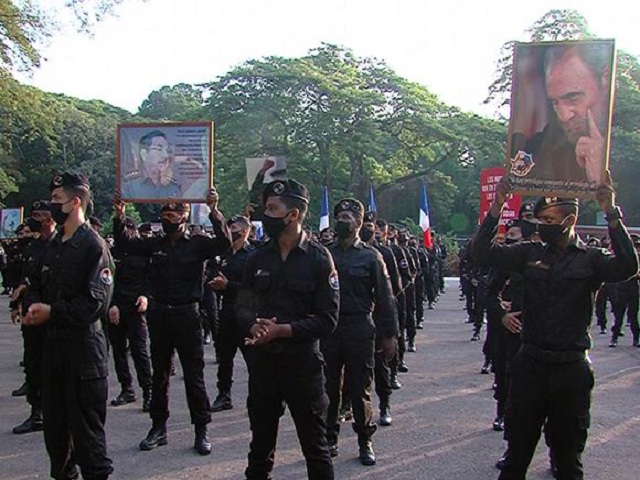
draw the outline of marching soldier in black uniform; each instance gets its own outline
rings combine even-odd
[[[512,375],[505,421],[510,431],[508,443],[509,458],[499,479],[524,479],[545,422],[546,439],[554,455],[559,479],[580,479],[584,477],[581,455],[585,447],[590,419],[590,406],[594,377],[587,351],[591,346],[589,330],[593,308],[593,296],[602,281],[622,281],[638,273],[638,259],[628,232],[622,223],[620,209],[615,206],[610,176],[607,171],[605,183],[597,190],[597,198],[608,222],[613,254],[600,249],[586,247],[574,231],[578,213],[578,200],[553,197],[543,197],[536,203],[534,214],[539,221],[538,231],[544,244],[527,242],[510,245],[491,244],[509,188],[507,176],[499,183],[494,202],[474,242],[474,253],[479,260],[510,271],[522,272],[524,279],[522,320],[511,322],[511,331],[521,331],[522,346],[512,361]]]
[[[40,263],[39,272],[30,288],[43,294],[39,302],[31,303],[23,320],[25,327],[45,325],[42,397],[45,442],[51,463],[50,475],[55,479],[70,479],[78,477],[76,462],[80,468],[83,478],[89,480],[106,480],[113,471],[111,460],[107,457],[104,425],[106,414],[107,386],[107,343],[100,319],[106,315],[113,287],[113,262],[107,246],[86,220],[85,212],[90,200],[89,181],[82,175],[66,173],[54,176],[50,188],[52,193],[51,218],[64,229],[53,241],[53,257],[49,265],[46,260]]]
[[[270,480],[273,468],[279,420],[286,404],[294,421],[307,466],[308,479],[313,480],[331,480],[335,477],[326,437],[326,419],[328,403],[323,370],[324,363],[319,347],[319,339],[328,336],[336,327],[339,301],[339,281],[331,256],[321,244],[310,241],[302,226],[308,208],[309,196],[307,188],[294,180],[275,180],[266,186],[263,194],[264,210],[263,224],[270,241],[254,250],[248,258],[237,302],[237,314],[242,333],[246,336],[245,343],[250,348],[248,409],[252,436],[245,475],[247,479]]]
[[[419,290],[418,292],[419,281],[419,269],[420,271],[419,261],[410,248],[408,244],[408,236],[406,230],[396,228],[396,238],[398,246],[404,251],[412,281],[408,285],[405,291],[406,305],[406,338],[407,342],[406,351],[411,352],[416,352],[415,341],[419,298],[418,299]]]
[[[124,204],[117,193],[115,198],[114,233],[116,247],[126,253],[151,258],[151,290],[150,303],[147,317],[150,339],[153,376],[150,414],[153,424],[147,436],[140,444],[140,450],[150,450],[167,443],[166,423],[169,417],[169,382],[173,351],[177,351],[183,369],[185,386],[192,423],[195,427],[194,449],[203,456],[211,453],[211,446],[207,434],[207,424],[211,421],[209,401],[204,381],[204,351],[202,330],[198,313],[198,305],[203,295],[204,264],[206,260],[225,253],[231,245],[229,232],[221,212],[217,209],[218,197],[216,190],[212,190],[207,197],[214,237],[200,236],[190,237],[187,231],[187,219],[190,209],[188,204],[178,203],[165,203],[161,209],[162,225],[165,235],[161,238],[128,238],[124,232]]]
[[[338,440],[340,425],[338,418],[341,388],[344,379],[350,396],[354,420],[353,427],[358,436],[359,456],[362,465],[374,465],[376,461],[371,438],[377,427],[372,419],[371,391],[376,343],[388,358],[395,356],[398,331],[397,318],[389,277],[382,257],[376,250],[361,242],[358,235],[363,223],[364,206],[355,199],[342,199],[334,209],[337,241],[330,247],[340,278],[340,314],[336,331],[322,341],[322,350],[326,360],[327,390],[330,399],[327,436],[332,456],[338,455]],[[372,317],[375,304],[376,316]]]
[[[375,389],[378,396],[380,405],[380,426],[388,426],[392,424],[392,419],[390,407],[390,398],[393,390],[391,369],[390,364],[391,359],[387,358],[377,337],[375,356],[374,375]],[[363,242],[373,247],[381,254],[388,272],[391,283],[392,290],[395,300],[402,292],[402,284],[398,267],[393,252],[388,248],[382,245],[376,238],[376,216],[375,212],[366,212],[363,225],[360,231],[360,237]],[[398,315],[398,302],[396,301],[394,313]],[[377,308],[373,312],[374,317],[380,314]],[[374,320],[375,325],[385,320]]]
[[[55,223],[51,218],[48,201],[35,201],[31,209],[31,216],[27,221],[31,231],[39,233],[39,237],[33,240],[24,253],[26,259],[22,279],[12,297],[12,318],[19,322],[19,317],[26,313],[31,304],[42,301],[42,292],[34,286],[42,284],[42,279],[36,277],[40,275],[42,264],[50,265],[53,257],[52,252],[53,241],[56,237]],[[27,389],[27,400],[31,407],[31,414],[24,422],[13,429],[14,434],[23,434],[42,430],[42,406],[41,402],[42,382],[42,362],[44,339],[44,326],[27,326],[23,324],[22,331],[24,346],[24,360]]]
[[[111,402],[111,406],[119,406],[136,401],[132,377],[129,367],[127,349],[131,353],[137,376],[138,384],[143,394],[143,411],[148,412],[150,407],[152,378],[150,356],[148,346],[148,332],[146,314],[148,304],[150,269],[149,258],[140,256],[130,255],[114,247],[113,252],[115,264],[115,279],[114,296],[108,314],[108,331],[113,353],[115,367],[118,380],[121,386],[121,392]],[[125,235],[130,238],[140,237],[133,219],[127,217],[123,222]]]
[[[218,394],[211,408],[212,413],[233,408],[231,390],[233,379],[234,358],[239,348],[245,353],[244,339],[240,331],[235,309],[237,301],[238,290],[241,284],[246,263],[249,255],[254,249],[248,242],[248,238],[251,231],[251,224],[249,218],[242,216],[235,216],[228,221],[232,239],[232,250],[223,256],[217,274],[210,282],[215,291],[222,296],[222,306],[216,345],[216,349],[218,356]]]

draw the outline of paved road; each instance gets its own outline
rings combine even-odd
[[[410,372],[400,376],[405,388],[394,393],[392,400],[393,426],[379,429],[374,439],[379,463],[374,467],[362,467],[356,459],[357,444],[355,435],[348,426],[342,429],[340,456],[335,459],[336,479],[407,480],[438,479],[477,480],[498,478],[493,464],[505,448],[500,434],[491,430],[495,407],[492,397],[491,376],[479,374],[482,359],[480,342],[469,342],[471,332],[457,295],[457,282],[450,280],[446,293],[437,304],[435,310],[427,312],[425,327],[417,341],[418,353],[406,355]],[[247,372],[239,360],[233,394],[235,403],[234,410],[214,414],[210,430],[214,451],[210,457],[200,457],[191,450],[193,435],[188,415],[181,373],[173,378],[169,445],[151,452],[139,452],[137,446],[150,427],[150,422],[137,403],[118,408],[109,408],[107,423],[108,448],[116,469],[112,479],[241,479],[250,436],[244,403],[247,387]],[[640,414],[640,349],[630,347],[631,339],[628,333],[617,349],[607,348],[607,338],[593,333],[596,344],[592,354],[597,376],[590,436],[585,456],[586,479],[630,480],[639,478]],[[22,382],[22,374],[18,364],[21,353],[21,338],[18,329],[9,323],[6,297],[0,297],[0,469],[0,478],[9,480],[47,478],[48,462],[40,433],[14,436],[10,429],[25,418],[27,407],[23,398],[12,398],[10,392]],[[275,473],[276,479],[299,480],[307,477],[291,419],[287,413],[281,422]],[[529,479],[550,479],[545,451],[541,445],[531,466]],[[208,349],[205,375],[211,397],[215,394],[215,368],[212,349]],[[119,393],[113,373],[110,378],[110,395]]]

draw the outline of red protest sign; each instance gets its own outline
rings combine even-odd
[[[484,220],[488,213],[491,205],[495,197],[495,192],[500,179],[504,176],[505,172],[504,168],[500,167],[487,168],[482,170],[480,176],[480,198],[479,225]],[[503,209],[500,221],[500,225],[504,225],[510,220],[518,218],[518,214],[522,203],[522,197],[519,195],[512,195],[507,201]]]

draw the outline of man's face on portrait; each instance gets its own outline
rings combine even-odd
[[[571,143],[576,144],[579,138],[590,136],[588,113],[590,111],[593,119],[600,132],[603,132],[607,116],[606,111],[608,87],[608,81],[605,71],[599,79],[578,54],[570,50],[547,67],[546,78],[546,87],[547,95],[555,111],[559,125]]]
[[[159,185],[169,169],[171,151],[170,151],[168,141],[163,136],[156,136],[151,139],[151,145],[146,149],[141,149],[140,152],[146,174],[150,178],[154,184]]]

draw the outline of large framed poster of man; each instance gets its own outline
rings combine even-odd
[[[570,42],[521,43],[515,44],[512,81],[511,112],[506,167],[515,191],[529,195],[549,195],[567,197],[594,198],[597,188],[608,165],[615,70],[615,46],[613,40],[590,40]]]
[[[201,202],[212,185],[213,159],[213,122],[181,122],[179,123],[154,123],[122,124],[118,126],[117,147],[117,182],[123,201],[143,203],[162,203],[168,200],[188,202]]]

